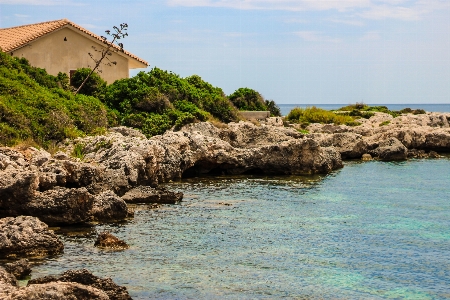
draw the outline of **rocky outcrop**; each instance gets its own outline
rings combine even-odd
[[[63,252],[64,247],[61,241],[53,232],[48,229],[48,226],[37,218],[28,216],[20,216],[15,218],[9,217],[0,219],[0,258],[23,257],[45,257],[45,256],[58,254]]]
[[[163,188],[157,187],[159,188],[154,188],[147,186],[139,186],[127,192],[122,198],[125,202],[130,203],[150,203],[171,204],[175,204],[181,201],[183,197],[183,193],[179,192],[173,192]]]
[[[27,276],[31,274],[31,266],[28,260],[26,259],[21,259],[19,260],[11,263],[7,263],[5,266],[5,270],[11,274],[18,280],[24,279]]]
[[[95,291],[101,291],[100,295],[106,295],[106,299],[117,300],[127,300],[132,299],[129,294],[126,288],[118,285],[113,282],[111,278],[105,278],[103,279],[95,276],[86,269],[79,270],[69,270],[65,272],[60,276],[47,276],[29,281],[27,288],[31,289],[36,286],[45,287],[52,283],[57,285],[63,283],[75,283],[79,284],[84,288],[88,287]],[[78,298],[79,299],[91,299],[92,298]]]
[[[135,186],[144,185],[154,186],[158,184],[172,179],[209,173],[216,174],[239,174],[246,173],[283,174],[299,174],[326,173],[342,166],[340,155],[333,147],[323,148],[314,140],[303,135],[294,129],[274,126],[257,126],[246,122],[231,124],[226,128],[219,129],[207,122],[188,125],[178,132],[169,131],[162,135],[147,139],[133,135],[125,136],[115,131],[106,136],[81,138],[74,143],[84,144],[85,160],[92,161],[104,168],[103,178],[105,183],[119,195],[123,195]],[[98,145],[107,145],[102,148]],[[69,145],[68,151],[72,150]]]
[[[95,243],[94,242],[94,246],[101,248],[111,249],[116,250],[121,250],[128,249],[129,245],[125,242],[119,239],[110,233],[108,232],[101,232],[98,236]]]
[[[429,113],[416,115],[412,114],[404,114],[395,118],[388,114],[382,113],[375,113],[375,115],[368,119],[358,119],[362,124],[358,126],[334,125],[312,124],[306,128],[311,132],[311,136],[318,140],[321,146],[334,147],[339,151],[343,158],[360,158],[362,154],[369,153],[376,158],[383,160],[401,160],[410,157],[422,158],[425,157],[437,157],[433,154],[435,151],[450,152],[450,129],[449,125],[450,113]]]
[[[13,275],[3,268],[0,267],[0,299],[9,300],[52,299],[91,299],[106,300],[110,299],[119,300],[127,300],[132,299],[127,291],[125,287],[119,286],[113,282],[110,278],[103,279],[95,276],[85,269],[81,270],[71,270],[67,271],[60,276],[48,276],[41,278],[29,280],[27,287],[19,287]]]

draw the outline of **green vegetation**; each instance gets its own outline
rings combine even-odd
[[[149,73],[141,72],[132,78],[119,80],[108,86],[106,90],[105,102],[117,115],[124,125],[140,129],[147,136],[161,134],[172,127],[179,128],[186,124],[199,121],[205,121],[213,117],[223,122],[237,121],[237,110],[228,99],[220,88],[214,87],[196,75],[185,78],[180,77],[174,73],[161,70],[154,67]]]
[[[234,94],[229,95],[229,99],[234,105],[234,106],[240,110],[251,111],[270,111],[271,116],[281,116],[281,112],[279,108],[273,100],[265,100],[261,94],[256,91],[252,89],[246,88],[240,88],[233,93]]]
[[[38,144],[47,147],[56,141],[60,141],[66,138],[73,138],[98,132],[99,128],[108,126],[108,110],[99,99],[83,95],[75,96],[70,92],[62,88],[67,85],[67,76],[62,75],[54,76],[49,75],[42,69],[31,67],[26,59],[15,59],[0,51],[0,144],[7,145],[13,145],[26,140],[32,140]]]
[[[71,87],[67,75],[61,72],[56,76],[49,75],[45,70],[30,66],[27,60],[15,58],[0,52],[0,145],[14,145],[25,142],[29,144],[43,146],[48,149],[57,149],[57,143],[67,138],[71,139],[86,135],[103,134],[109,126],[124,125],[139,129],[148,137],[163,133],[167,130],[173,128],[177,129],[188,123],[210,120],[216,124],[238,121],[238,110],[230,99],[242,98],[246,110],[270,110],[272,115],[280,116],[280,110],[273,100],[266,100],[257,92],[248,88],[238,90],[228,98],[221,89],[206,82],[196,75],[184,78],[173,73],[156,68],[147,73],[141,72],[132,78],[122,79],[108,85],[95,72],[90,76],[77,95],[73,95],[74,87],[79,86],[92,70],[86,68],[78,69],[71,78]],[[73,155],[82,158],[82,149],[76,148]]]
[[[353,116],[357,116],[365,118],[369,118],[374,115],[374,112],[379,112],[386,113],[391,115],[395,118],[401,114],[411,113],[416,114],[422,114],[427,113],[422,109],[416,109],[414,110],[410,108],[405,108],[399,111],[393,111],[389,110],[387,106],[370,106],[363,103],[357,103],[355,104],[346,106],[337,110],[343,112],[344,112],[348,115]]]
[[[295,108],[287,115],[286,119],[290,121],[290,122],[299,123],[304,127],[308,126],[311,123],[336,124],[336,125],[345,124],[351,126],[359,125],[361,123],[356,123],[354,120],[355,118],[351,116],[336,113],[319,108],[312,106],[314,107],[300,108]]]
[[[80,90],[79,93],[89,96],[93,96],[103,100],[106,89],[107,83],[96,73],[93,73],[87,78],[90,73],[91,73],[91,69],[87,68],[81,68],[76,70],[72,76],[71,80],[71,84],[75,87],[80,87],[85,79],[88,78]]]
[[[380,127],[383,126],[390,124],[390,122],[391,121],[387,120],[382,122],[379,124]]]

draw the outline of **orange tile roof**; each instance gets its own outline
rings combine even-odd
[[[5,52],[9,52],[21,47],[34,40],[65,26],[71,26],[96,39],[103,44],[103,39],[99,36],[72,22],[67,19],[62,19],[60,20],[50,21],[39,23],[0,29],[0,49]],[[127,51],[123,50],[123,53],[136,60],[148,66],[148,62],[138,57]],[[113,47],[120,50],[119,46],[113,44]]]

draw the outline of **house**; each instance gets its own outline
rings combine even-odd
[[[84,67],[94,67],[95,63],[88,53],[92,53],[96,59],[102,55],[95,51],[93,47],[100,51],[107,46],[101,37],[66,19],[51,21],[8,28],[0,29],[0,49],[4,52],[19,58],[24,57],[34,66],[46,69],[49,74],[56,75],[60,72],[65,72],[70,76],[76,69]],[[102,72],[98,74],[107,82],[111,83],[118,79],[129,78],[129,69],[145,68],[149,65],[146,61],[124,50],[122,51],[119,46],[113,45],[112,55],[106,58],[117,63],[110,66],[100,66]]]

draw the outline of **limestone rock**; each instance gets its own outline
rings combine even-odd
[[[14,275],[17,280],[20,280],[31,274],[31,266],[28,260],[26,259],[21,259],[17,261],[12,263],[7,263],[5,266],[5,270]]]
[[[372,160],[372,156],[370,154],[366,153],[362,155],[361,159],[364,161],[368,161]]]
[[[395,138],[390,138],[380,142],[378,147],[374,150],[369,153],[376,157],[382,160],[392,161],[395,160],[405,160],[407,157],[408,150],[400,141]]]
[[[22,210],[28,214],[34,216],[39,216],[40,219],[48,224],[72,224],[84,222],[90,219],[94,201],[94,196],[88,192],[86,188],[75,188],[71,189],[58,187],[60,188],[49,190],[42,193],[38,193],[31,201],[22,207]]]
[[[163,188],[154,188],[147,186],[139,186],[127,192],[122,198],[125,202],[130,203],[153,203],[170,204],[174,204],[182,201],[183,193],[179,192],[175,192],[169,191]]]
[[[96,241],[93,245],[100,248],[104,248],[118,250],[128,249],[129,247],[127,243],[119,239],[110,233],[108,232],[101,232],[98,236]]]
[[[62,241],[52,231],[48,230],[48,226],[37,218],[28,216],[20,216],[15,218],[9,217],[0,219],[0,258],[29,257],[40,257],[62,253],[64,248]]]
[[[91,212],[93,220],[100,221],[112,221],[121,220],[127,217],[128,212],[127,207],[125,201],[111,191],[105,191],[95,196],[95,198]]]

